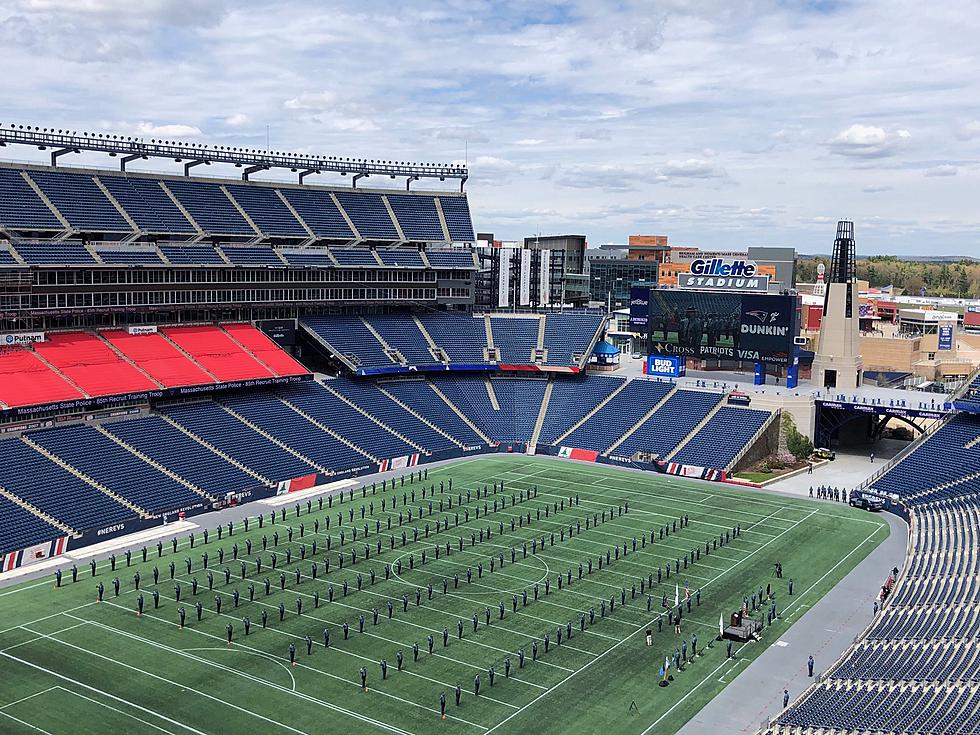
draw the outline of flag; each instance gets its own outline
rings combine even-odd
[[[667,674],[669,673],[670,665],[670,660],[669,656],[665,658],[664,671],[664,677],[666,678]]]
[[[723,613],[720,613],[719,618],[719,636],[722,637],[724,636],[724,620]]]
[[[661,678],[665,678],[665,674],[666,674],[664,667],[665,666],[661,666],[659,671],[659,675]]]
[[[679,605],[679,587],[675,582],[675,599],[674,603],[675,607]]]

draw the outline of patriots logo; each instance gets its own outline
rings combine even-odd
[[[760,323],[775,322],[779,316],[779,312],[769,312],[761,310],[755,310],[746,312],[746,315],[757,319]]]

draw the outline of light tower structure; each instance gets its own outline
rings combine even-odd
[[[844,390],[858,388],[862,383],[863,361],[860,353],[858,293],[855,272],[855,246],[853,221],[841,220],[838,224],[831,265],[826,277],[823,314],[820,328],[818,349],[813,361],[812,381],[822,387]]]

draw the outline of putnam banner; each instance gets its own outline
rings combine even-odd
[[[557,455],[560,457],[595,462],[598,456],[598,452],[582,449],[561,446]]]
[[[401,456],[388,460],[382,460],[378,466],[378,471],[381,472],[417,466],[419,462],[419,453]]]

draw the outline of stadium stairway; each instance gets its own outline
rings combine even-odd
[[[462,448],[466,446],[465,444],[429,420],[406,403],[403,402],[390,392],[385,389],[383,385],[377,384],[377,389],[384,395],[434,431],[440,434],[459,447]]]
[[[122,496],[114,492],[94,479],[69,464],[43,446],[26,435],[22,435],[20,439],[27,445],[59,466],[66,471],[128,509],[141,518],[146,519],[152,516],[148,511]]]
[[[427,343],[428,348],[434,359],[444,364],[449,363],[449,357],[447,353],[435,343],[431,335],[417,316],[413,314],[412,317],[418,329],[423,336]],[[424,251],[419,251],[424,258]]]
[[[549,380],[544,393],[540,409],[532,433],[529,444],[536,445],[539,439],[546,417],[551,396],[554,389],[554,382]]]
[[[489,444],[493,444],[495,442],[474,422],[436,385],[430,381],[426,381],[428,385],[436,395],[450,407],[482,440]]]
[[[690,442],[698,433],[718,412],[725,404],[723,401],[719,401],[695,426],[668,454],[663,457],[663,461],[668,462],[682,450],[688,442]]]
[[[159,388],[165,388],[165,386],[124,353],[114,344],[110,341],[100,332],[95,333],[102,342],[124,362],[129,364],[148,380],[155,384]]]
[[[351,400],[340,391],[334,389],[329,385],[330,381],[317,381],[320,385],[342,401],[367,418],[371,421],[423,454],[430,455],[432,454],[424,447],[396,430],[392,427],[366,411]]]
[[[97,424],[93,424],[93,428],[101,434],[138,458],[185,487],[208,501],[213,501],[217,499],[204,490],[158,462],[129,444],[106,429],[101,425]]]
[[[38,518],[62,531],[67,535],[77,535],[78,532],[67,524],[55,518],[38,507],[6,489],[0,485],[0,497],[4,498],[25,510]]]
[[[647,413],[646,413],[603,452],[603,455],[608,456],[620,446],[624,442],[641,426],[655,414],[677,391],[676,384],[664,395],[662,399],[654,404]]]
[[[175,349],[179,352],[189,361],[200,369],[216,383],[222,382],[216,375],[204,366],[197,362],[192,355],[171,338],[165,331],[161,330],[157,333],[162,335],[165,340]]]
[[[489,377],[485,377],[484,382],[489,401],[495,411],[500,411],[501,407],[498,400],[491,381]]]
[[[334,474],[333,470],[314,461],[310,458],[296,450],[273,435],[257,424],[253,422],[227,404],[219,400],[216,402],[221,408],[239,421],[259,434],[272,443],[278,446],[298,459],[314,467],[322,473],[327,475]]]
[[[625,380],[611,392],[604,399],[561,434],[555,438],[553,444],[557,446],[599,411],[622,391],[626,388],[630,381]]]
[[[499,353],[496,348],[493,339],[493,335],[490,314],[484,314],[484,328],[486,339],[486,347],[484,351],[484,359],[488,362],[495,362],[499,361]]]
[[[52,372],[58,375],[64,381],[68,384],[82,396],[88,399],[92,397],[79,385],[44,356],[36,351],[33,351],[34,356],[39,360]]]
[[[219,456],[223,459],[256,479],[263,484],[270,485],[273,481],[240,462],[185,427],[174,419],[167,415],[161,413],[159,416],[181,432]]]
[[[397,349],[391,346],[383,337],[380,333],[369,321],[362,316],[359,317],[365,328],[369,331],[382,347],[385,352],[392,361],[403,366],[408,364],[408,361],[402,353]]]
[[[376,456],[348,439],[330,427],[320,421],[290,401],[284,395],[278,395],[278,399],[289,408],[318,428],[365,457],[375,463],[379,463],[380,459]]]

